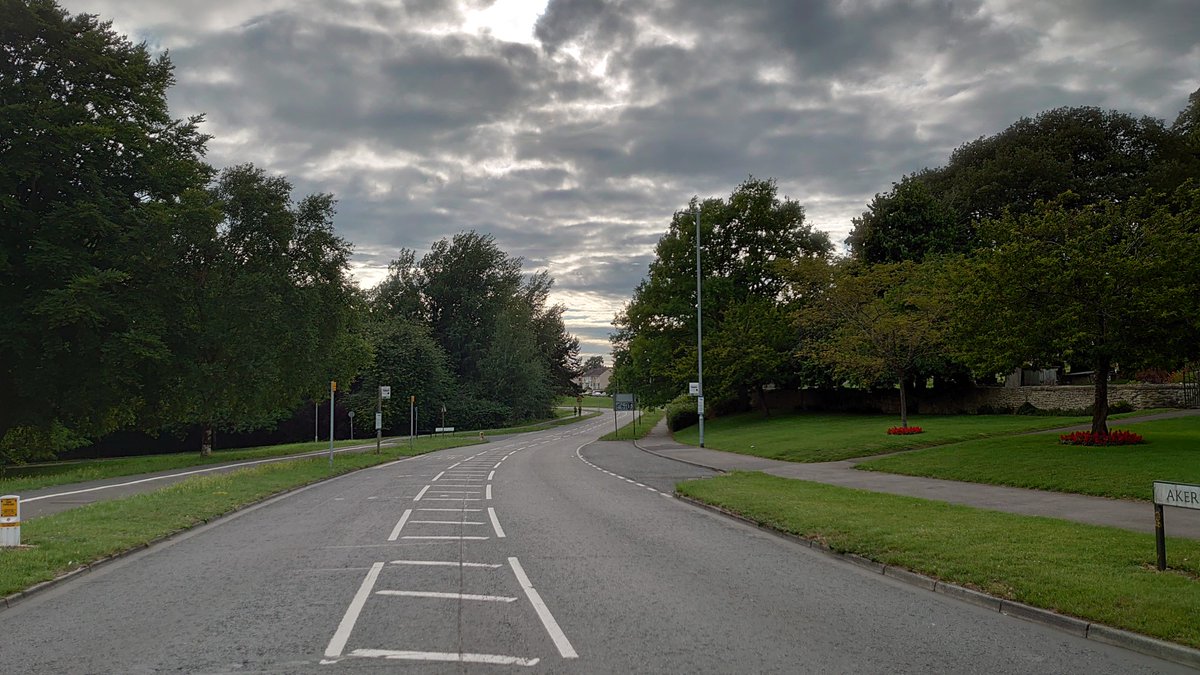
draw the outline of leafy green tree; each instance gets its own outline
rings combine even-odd
[[[0,352],[0,445],[60,450],[133,422],[145,405],[148,377],[171,357],[164,339],[170,300],[159,289],[172,273],[169,252],[173,221],[179,217],[181,195],[206,184],[211,174],[200,158],[207,138],[197,128],[200,118],[174,119],[168,112],[166,92],[173,82],[172,65],[166,56],[152,57],[144,44],[134,45],[91,15],[70,15],[51,0],[4,0],[0,2],[0,222]]]
[[[802,346],[803,353],[833,369],[837,376],[867,386],[884,383],[899,387],[901,426],[908,426],[907,388],[912,377],[947,352],[945,337],[948,323],[949,305],[936,290],[940,286],[933,282],[934,262],[919,265],[911,261],[865,265],[850,261],[822,267],[817,261],[796,272],[810,276],[804,283],[820,289],[820,294],[799,315],[802,332],[807,337]]]
[[[728,308],[721,326],[709,339],[706,354],[707,363],[713,364],[706,369],[706,395],[718,400],[743,400],[752,390],[765,416],[771,415],[766,393],[766,385],[787,385],[794,378],[791,374],[799,371],[796,355],[797,337],[791,310],[783,304],[769,298],[754,298]]]
[[[367,329],[368,340],[372,347],[373,360],[362,372],[359,384],[351,395],[348,405],[361,420],[373,420],[378,401],[378,386],[385,385],[392,387],[392,397],[381,402],[385,428],[407,432],[410,415],[410,396],[414,396],[423,414],[439,414],[443,406],[447,406],[448,424],[461,420],[456,387],[446,354],[434,339],[428,327],[398,317],[381,314],[373,316]]]
[[[927,256],[966,251],[968,242],[969,227],[934,195],[927,184],[917,175],[903,177],[887,194],[877,194],[861,216],[853,220],[854,227],[847,241],[853,256],[866,263],[893,263],[909,260],[921,261]]]
[[[737,307],[778,299],[786,287],[779,263],[803,256],[827,256],[832,247],[827,236],[805,224],[803,207],[792,199],[778,199],[776,184],[771,180],[748,179],[726,199],[693,200],[689,208],[676,213],[666,234],[660,240],[647,278],[636,287],[632,300],[614,320],[614,379],[640,392],[646,404],[657,405],[673,399],[696,374],[695,210],[699,209],[701,222],[704,333],[708,336],[720,335],[727,313]],[[787,367],[741,379],[747,370],[720,362],[724,355],[733,356],[733,351],[719,349],[715,362],[706,349],[705,366],[717,379],[706,378],[706,388],[732,396],[755,388],[761,383],[790,378]],[[786,364],[790,345],[774,363]],[[725,374],[738,379],[719,381]]]
[[[1193,183],[1179,189],[1170,200],[1151,195],[1118,202],[1082,203],[1073,193],[1040,205],[1032,214],[1008,214],[983,224],[981,234],[993,244],[959,266],[955,278],[955,343],[960,354],[980,372],[1005,373],[1025,363],[1065,363],[1090,366],[1096,375],[1092,431],[1107,432],[1107,383],[1115,363],[1125,367],[1177,365],[1197,353],[1197,318],[1200,314],[1200,239],[1196,226],[1200,212],[1200,190]]]
[[[593,369],[604,367],[604,356],[596,355],[590,357],[583,363],[582,370],[586,372]]]
[[[346,382],[366,362],[367,348],[355,326],[356,307],[360,304],[348,274],[349,245],[333,233],[334,200],[327,195],[311,195],[293,206],[289,181],[246,164],[225,170],[211,192],[189,195],[190,212],[179,224],[173,250],[178,261],[176,281],[171,286],[177,308],[171,331],[171,377],[161,394],[162,405],[150,419],[171,426],[201,425],[203,454],[211,453],[214,430],[243,430],[267,427],[291,413],[303,399],[327,392],[330,379]]]

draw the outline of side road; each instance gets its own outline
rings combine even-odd
[[[1041,516],[1142,532],[1154,532],[1154,511],[1150,503],[1027,489],[855,470],[857,460],[817,463],[795,463],[684,445],[674,441],[663,420],[646,437],[634,444],[652,454],[719,471],[758,471],[778,476],[871,491],[908,496],[1019,514]],[[1200,539],[1200,511],[1165,506],[1164,519],[1168,536]]]

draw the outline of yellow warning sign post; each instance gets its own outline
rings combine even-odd
[[[6,495],[0,498],[0,547],[20,547],[20,497],[15,495]]]

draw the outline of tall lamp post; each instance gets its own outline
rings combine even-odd
[[[704,421],[705,415],[704,406],[703,373],[702,322],[701,257],[700,232],[700,212],[698,203],[695,209],[696,233],[696,288],[697,326],[698,382],[698,390],[697,407],[699,426],[699,447],[704,448]]]

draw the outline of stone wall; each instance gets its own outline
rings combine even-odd
[[[1072,386],[983,387],[955,393],[909,392],[910,412],[925,414],[976,413],[982,408],[1015,409],[1028,402],[1039,409],[1079,410],[1088,407],[1094,401],[1094,387],[1087,386]],[[807,389],[801,390],[767,392],[771,408],[843,411],[876,411],[891,414],[899,414],[899,393],[896,389],[879,391]],[[1110,405],[1123,401],[1136,409],[1198,407],[1195,400],[1189,406],[1184,386],[1179,384],[1138,384],[1134,385],[1109,385],[1108,397]]]

